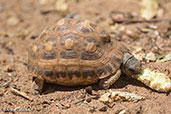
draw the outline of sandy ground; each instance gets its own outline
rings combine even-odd
[[[76,13],[82,18],[88,19],[106,28],[106,29],[111,35],[115,36],[117,40],[125,42],[134,54],[140,55],[142,56],[137,56],[143,64],[143,67],[149,67],[160,71],[169,75],[171,75],[171,62],[158,63],[150,62],[149,65],[143,56],[152,51],[156,57],[171,52],[171,25],[169,22],[147,23],[131,23],[127,24],[121,23],[114,26],[113,19],[119,18],[124,19],[133,19],[131,18],[140,19],[140,9],[139,0],[72,0],[68,0],[69,10],[66,14],[56,11],[55,12],[54,1],[52,0],[48,3],[42,6],[37,0],[0,0],[0,114],[8,113],[13,114],[23,113],[30,114],[77,114],[100,113],[105,113],[116,114],[125,109],[126,113],[135,114],[171,114],[171,93],[162,93],[154,91],[135,79],[122,75],[116,83],[111,88],[111,90],[125,91],[138,94],[145,97],[146,99],[138,102],[118,101],[109,106],[102,103],[97,99],[87,100],[91,95],[90,95],[85,92],[85,86],[72,88],[60,86],[52,84],[46,84],[42,95],[34,96],[31,93],[31,82],[32,77],[28,75],[27,66],[27,59],[29,44],[37,38],[37,37],[45,27],[53,25],[57,21],[62,18],[67,14],[72,13]],[[171,0],[162,0],[161,4],[161,8],[164,13],[157,18],[167,18],[171,17],[170,6],[171,8]],[[30,98],[33,98],[33,101],[30,101],[14,94],[10,92],[10,87],[16,88],[16,89],[27,93]],[[95,83],[94,85],[91,85],[93,89],[92,93],[100,95],[106,92],[108,90],[100,90]],[[135,34],[128,34],[127,30],[136,31]],[[144,28],[150,25],[154,26],[145,30]],[[157,28],[153,27],[157,26]]]

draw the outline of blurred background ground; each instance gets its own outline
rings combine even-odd
[[[95,99],[90,101],[76,103],[77,101],[85,99],[90,96],[85,91],[84,87],[79,87],[71,88],[53,85],[48,83],[42,96],[33,96],[31,93],[31,76],[28,75],[27,68],[27,51],[30,43],[35,40],[44,28],[54,25],[58,20],[69,14],[79,16],[79,17],[88,19],[105,28],[112,36],[116,37],[117,40],[125,42],[130,48],[133,54],[142,62],[144,67],[150,66],[152,68],[157,69],[164,73],[171,75],[171,62],[158,63],[154,63],[157,57],[164,54],[169,54],[171,51],[171,22],[160,20],[161,19],[167,19],[171,17],[170,6],[171,8],[171,0],[159,0],[159,4],[157,12],[154,19],[159,19],[157,23],[152,22],[150,23],[143,22],[133,23],[127,20],[142,20],[141,15],[141,9],[140,0],[66,0],[66,2],[57,4],[55,0],[50,0],[46,2],[48,0],[0,0],[0,113],[5,113],[8,109],[13,109],[20,108],[29,112],[16,111],[12,112],[6,112],[14,114],[23,113],[38,114],[73,113],[77,114],[84,113],[119,113],[122,109],[126,110],[126,113],[135,114],[171,114],[171,93],[160,93],[152,90],[134,79],[122,75],[120,78],[111,88],[113,90],[127,91],[133,93],[146,97],[146,99],[136,103],[119,101],[114,103],[113,106],[107,106]],[[28,96],[33,98],[33,102],[15,95],[10,92],[10,86],[28,94]],[[105,90],[98,90],[96,85],[92,85],[94,94],[100,94],[105,93]],[[149,62],[154,65],[148,65]],[[116,23],[119,19],[121,22]]]

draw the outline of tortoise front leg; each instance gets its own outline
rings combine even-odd
[[[41,93],[44,85],[44,80],[42,79],[38,79],[37,77],[33,77],[32,87],[32,91],[33,95],[36,95]]]
[[[108,89],[111,85],[117,81],[121,74],[121,70],[118,70],[115,74],[110,77],[106,79],[107,78],[100,80],[99,85],[100,87],[104,89]]]

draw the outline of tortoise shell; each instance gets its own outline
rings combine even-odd
[[[124,45],[113,38],[111,38],[107,32],[102,28],[93,23],[88,20],[74,19],[70,19],[66,18],[58,21],[56,25],[51,27],[44,30],[41,34],[31,45],[29,49],[29,53],[28,62],[29,70],[32,74],[35,77],[46,80],[47,82],[54,83],[61,85],[70,86],[81,85],[85,85],[97,82],[100,79],[106,78],[110,76],[116,72],[120,67],[122,63],[123,59],[124,53],[128,51],[128,50]]]

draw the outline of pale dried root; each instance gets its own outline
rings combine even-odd
[[[25,92],[17,90],[17,89],[11,87],[10,90],[11,92],[17,95],[19,95],[28,100],[32,101],[33,99],[26,94]]]
[[[135,78],[143,83],[147,86],[154,90],[161,92],[166,92],[171,91],[171,79],[165,74],[158,71],[155,71],[148,68],[144,69],[143,69],[141,74],[139,74],[133,77]]]

